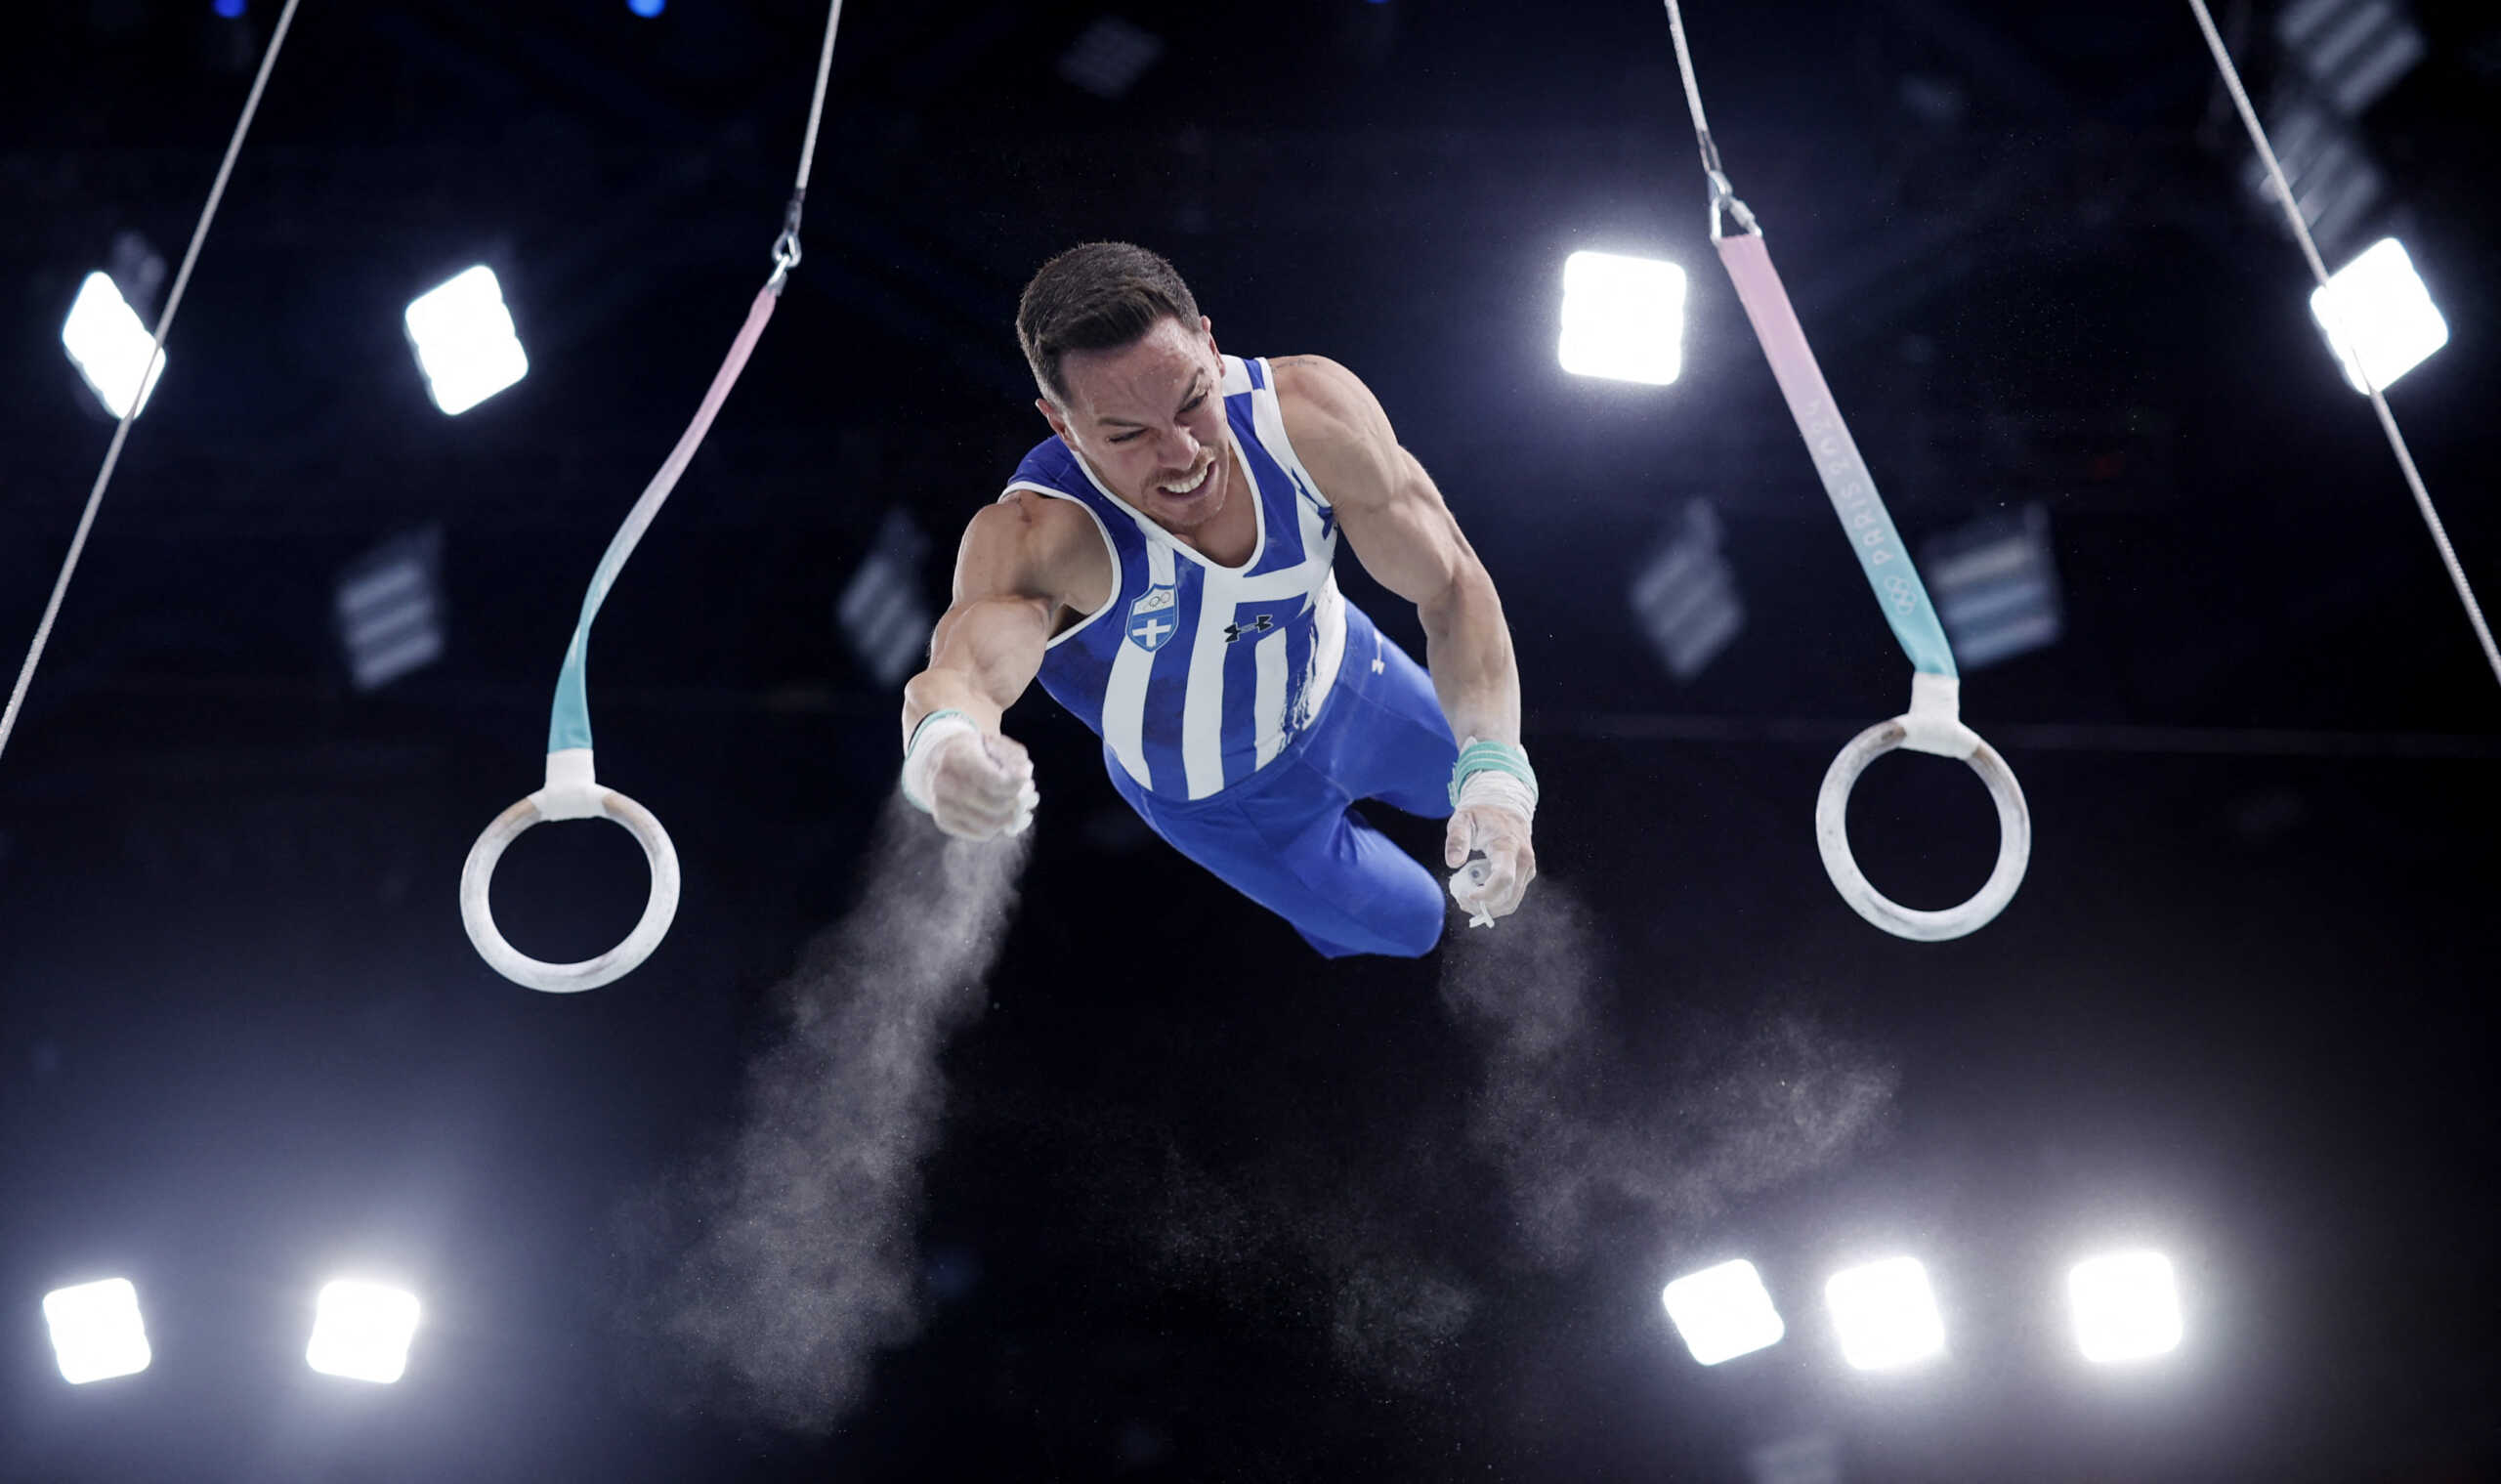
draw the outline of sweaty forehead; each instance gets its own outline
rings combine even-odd
[[[1171,418],[1191,392],[1194,381],[1213,377],[1213,358],[1203,337],[1186,333],[1176,319],[1160,320],[1141,341],[1115,351],[1073,352],[1061,363],[1072,411],[1090,420],[1149,424]]]

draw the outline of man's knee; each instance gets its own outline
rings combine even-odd
[[[1382,898],[1348,931],[1344,924],[1321,931],[1297,924],[1297,930],[1316,951],[1331,958],[1369,954],[1414,958],[1427,955],[1440,942],[1446,919],[1437,885],[1420,869],[1428,892],[1404,891]]]
[[[1398,956],[1420,957],[1430,953],[1440,942],[1447,918],[1437,882],[1432,882],[1430,896],[1412,902],[1402,901],[1391,921],[1393,951]]]

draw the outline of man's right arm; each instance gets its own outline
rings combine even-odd
[[[1019,829],[1032,806],[1032,765],[1023,745],[999,734],[1000,715],[1034,682],[1064,601],[1047,514],[1039,497],[1029,495],[987,507],[971,521],[959,549],[952,604],[932,634],[930,663],[907,684],[901,728],[906,750],[905,791],[950,834],[980,839]]]

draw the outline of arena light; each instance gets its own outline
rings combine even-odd
[[[1574,374],[1660,385],[1675,382],[1681,370],[1680,342],[1687,278],[1681,267],[1665,261],[1582,251],[1572,253],[1566,260],[1558,360],[1563,369]]]
[[[2324,251],[2333,254],[2364,229],[2390,196],[2390,183],[2353,121],[2304,93],[2296,92],[2271,109],[2268,130],[2298,211]],[[2252,154],[2244,165],[2243,179],[2269,218],[2280,221],[2277,193],[2262,159]]]
[[[1756,1269],[1748,1260],[1736,1259],[1677,1279],[1668,1284],[1661,1293],[1664,1305],[1697,1363],[1710,1367],[1777,1343],[1785,1336],[1785,1327]]]
[[[413,1294],[381,1285],[344,1280],[327,1284],[318,1293],[315,1327],[305,1358],[314,1371],[328,1375],[382,1383],[396,1382],[404,1373],[408,1348],[418,1320],[418,1302]]]
[[[1744,607],[1738,592],[1734,571],[1720,551],[1720,523],[1708,501],[1691,500],[1673,534],[1633,577],[1627,598],[1657,656],[1678,683],[1689,683],[1732,641],[1744,626]]]
[[[2348,380],[2360,392],[2387,388],[2448,342],[2448,328],[2399,241],[2386,237],[2330,276],[2326,285],[2311,292],[2311,310],[2338,355]]]
[[[1827,1300],[1845,1361],[1855,1369],[1873,1371],[1897,1370],[1942,1354],[1945,1341],[1944,1329],[1926,1271],[1917,1260],[1904,1255],[1849,1269],[1831,1277],[1826,1288]]]
[[[134,1284],[118,1278],[55,1290],[42,1299],[60,1373],[72,1385],[144,1372],[152,1361]]]
[[[2148,1359],[2175,1350],[2183,1338],[2183,1326],[2173,1267],[2166,1256],[2149,1251],[2098,1256],[2078,1263],[2069,1272],[2068,1289],[2079,1348],[2088,1361],[2103,1364]]]
[[[467,270],[408,304],[404,315],[405,328],[436,405],[446,415],[460,414],[524,378],[529,363],[493,272],[482,265]]]
[[[2046,509],[2035,504],[2010,514],[1993,514],[1924,543],[1920,563],[1960,668],[1967,672],[2056,643],[2063,633],[2063,611]]]
[[[115,418],[134,415],[133,407],[143,410],[165,367],[165,358],[154,355],[153,336],[107,274],[96,271],[85,277],[61,333],[64,347],[100,403]]]
[[[2274,24],[2278,38],[2347,115],[2358,114],[2388,91],[2427,56],[2428,46],[2424,34],[2412,21],[2402,5],[2390,0],[2296,0],[2280,12]]]
[[[885,689],[901,685],[924,660],[935,620],[922,594],[918,569],[929,539],[904,511],[889,511],[869,551],[836,601],[836,621],[848,648]]]
[[[334,591],[334,612],[342,648],[356,689],[368,692],[434,662],[444,653],[444,608],[439,579],[442,534],[438,527],[398,538],[360,558],[342,572]]]

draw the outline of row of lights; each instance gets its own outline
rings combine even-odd
[[[1583,251],[1566,258],[1558,362],[1573,374],[1667,385],[1679,379],[1687,277],[1680,266],[1657,260]],[[2311,294],[2311,307],[2356,391],[2386,388],[2447,342],[2447,327],[2400,243],[2388,237],[2363,253]],[[403,321],[434,403],[448,416],[467,410],[524,378],[530,366],[495,275],[484,265],[472,267],[408,304]],[[106,410],[118,419],[144,408],[167,360],[153,350],[151,333],[108,275],[97,271],[84,279],[61,334],[68,355]]]
[[[2067,1293],[2078,1348],[2088,1362],[2109,1364],[2154,1358],[2178,1348],[2183,1334],[2173,1265],[2161,1252],[2141,1251],[2097,1256],[2078,1262],[2068,1271]],[[1946,1348],[1946,1328],[1924,1265],[1911,1256],[1896,1256],[1836,1272],[1825,1284],[1825,1300],[1843,1357],[1854,1370],[1896,1371],[1942,1356]],[[1710,1367],[1772,1346],[1784,1338],[1788,1329],[1752,1262],[1737,1258],[1668,1283],[1661,1296],[1672,1321],[1697,1363]]]
[[[320,1374],[379,1383],[393,1383],[402,1377],[419,1315],[418,1299],[404,1291],[367,1282],[341,1279],[324,1285],[317,1294],[315,1322],[306,1352],[307,1365]],[[142,1373],[152,1361],[136,1288],[128,1279],[114,1278],[57,1290],[44,1296],[43,1308],[61,1375],[73,1385]]]
[[[495,274],[484,265],[473,267],[412,301],[403,312],[403,326],[434,403],[446,415],[458,415],[521,380],[530,366]],[[118,419],[143,410],[165,367],[167,356],[154,353],[153,335],[109,275],[98,271],[85,277],[61,333],[69,358],[106,411]]]
[[[1838,1271],[1825,1283],[1825,1299],[1843,1357],[1854,1370],[1894,1371],[1936,1358],[1946,1351],[1946,1329],[1924,1264],[1911,1256],[1896,1256]],[[2067,1292],[2079,1350],[2089,1362],[2107,1364],[2153,1358],[2178,1348],[2183,1334],[2173,1265],[2162,1253],[2141,1251],[2090,1257],[2069,1269]],[[405,1291],[358,1280],[337,1280],[319,1290],[306,1364],[321,1374],[383,1383],[401,1378],[419,1315],[418,1300]],[[1753,1263],[1738,1258],[1674,1280],[1661,1293],[1666,1311],[1697,1363],[1711,1367],[1766,1348],[1786,1338],[1787,1326]],[[77,1385],[144,1372],[152,1360],[135,1284],[118,1277],[56,1290],[42,1300],[59,1369],[66,1381]]]
[[[1558,361],[1566,372],[1664,386],[1679,379],[1687,275],[1672,262],[1585,251],[1572,253],[1565,263]],[[2448,327],[2399,241],[2387,237],[2366,250],[2310,294],[2310,308],[2355,391],[2384,390],[2448,342]]]

